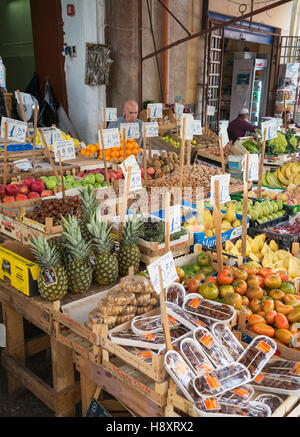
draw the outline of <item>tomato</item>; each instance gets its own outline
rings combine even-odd
[[[211,265],[211,259],[209,255],[205,253],[199,253],[196,257],[196,261],[199,266],[207,266]]]
[[[180,267],[176,267],[176,271],[181,281],[181,278],[182,280],[185,275],[185,273]]]
[[[275,333],[275,332],[274,328],[264,323],[256,323],[252,328],[253,332],[257,333],[255,334],[265,335],[271,337],[273,337]]]
[[[255,286],[259,286],[259,280],[257,276],[255,275],[249,275],[247,279],[247,283],[248,287]]]
[[[262,309],[262,302],[261,304],[260,300],[256,299],[252,299],[251,301],[250,299],[250,305],[249,303],[250,308],[253,313],[257,313],[261,311]]]
[[[232,270],[232,272],[234,279],[240,279],[245,281],[248,277],[248,273],[244,270],[233,267]]]
[[[218,297],[219,293],[218,287],[214,284],[210,283],[203,283],[198,289],[198,291],[201,295],[203,297],[206,299],[210,300],[214,300]]]
[[[255,325],[257,323],[265,323],[266,325],[266,320],[261,316],[257,314],[253,314],[249,319],[248,322],[250,326]]]
[[[233,306],[235,309],[240,310],[242,307],[242,297],[237,293],[232,293],[225,296],[224,301],[225,304]]]
[[[233,287],[235,292],[241,295],[244,295],[246,293],[247,289],[247,285],[246,281],[241,279],[236,279],[238,280],[234,280],[234,282],[232,284]]]
[[[281,287],[282,281],[279,275],[275,274],[271,275],[269,275],[265,277],[264,282],[265,282],[265,286],[270,289],[277,289]]]
[[[200,272],[204,274],[206,276],[211,276],[214,272],[214,270],[212,266],[203,266],[200,268]]]
[[[278,313],[274,310],[267,312],[266,315],[266,319],[269,324],[273,324],[275,321],[275,317],[277,314]]]
[[[250,320],[249,319],[252,314],[251,310],[245,306],[242,305],[241,310],[245,311],[245,314],[246,320]]]
[[[263,311],[261,311],[256,314],[260,316],[262,316],[266,321],[265,315],[266,317],[266,313]]]
[[[258,273],[263,277],[265,277],[269,275],[274,274],[273,270],[271,269],[273,268],[267,267],[262,267],[259,271]]]
[[[277,289],[273,289],[269,291],[269,296],[273,298],[275,300],[282,300],[284,296],[284,292],[281,290]]]
[[[189,294],[190,293],[195,293],[197,292],[200,285],[200,280],[196,278],[193,278],[189,280],[187,286]]]
[[[264,278],[262,276],[258,275],[255,276],[258,278],[259,285],[261,288],[265,288]]]
[[[287,345],[290,345],[293,335],[291,332],[286,329],[278,329],[275,331],[275,335],[276,339],[277,339]]]
[[[292,312],[295,309],[290,305],[286,305],[281,302],[282,301],[276,300],[275,303],[275,307],[276,311],[285,315],[286,315]]]
[[[234,293],[235,291],[233,286],[231,285],[223,285],[219,286],[219,292],[221,297],[223,298],[228,294]]]
[[[207,277],[204,279],[205,284],[206,283],[212,283],[216,285],[217,283],[217,277],[211,276]]]
[[[225,285],[229,285],[232,284],[233,280],[233,276],[231,272],[226,269],[223,269],[222,271],[218,273],[217,280],[218,278],[218,283]]]
[[[250,302],[248,298],[244,295],[242,297],[242,305],[246,307],[250,306],[249,305],[249,301]]]
[[[297,309],[293,309],[293,311],[292,311],[288,314],[287,318],[289,322],[299,322],[300,320],[300,308],[295,308]]]
[[[266,314],[267,313],[274,310],[274,302],[272,298],[272,300],[270,299],[266,299],[263,305],[263,310]]]
[[[250,299],[261,299],[263,296],[263,289],[257,286],[251,286],[253,287],[249,287],[246,293],[246,296]]]
[[[285,294],[283,298],[284,303],[292,306],[295,308],[300,306],[300,301],[293,295],[289,294]]]
[[[272,300],[273,302],[273,298],[267,295],[264,289],[264,294],[262,298],[260,299],[262,303],[265,303],[266,300]]]
[[[286,293],[286,294],[290,294],[294,295],[295,293],[295,286],[290,282],[283,282],[280,287],[280,289]]]
[[[241,270],[245,270],[247,272],[248,276],[253,275],[254,275],[258,272],[258,268],[257,268],[252,264],[249,262],[248,263],[244,263],[240,268]]]
[[[289,324],[288,320],[284,314],[278,313],[275,317],[275,327],[279,329],[287,329],[289,328]]]
[[[201,281],[205,279],[205,275],[202,273],[197,273],[195,277],[197,280]]]
[[[277,271],[276,273],[279,275],[283,283],[288,281],[289,280],[289,276],[287,272],[283,271]]]

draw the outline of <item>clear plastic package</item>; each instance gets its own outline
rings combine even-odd
[[[166,289],[165,292],[166,298],[166,302],[171,302],[181,307],[182,307],[186,294],[184,286],[182,284],[174,282],[175,283],[171,283]]]
[[[219,343],[210,331],[205,328],[201,327],[196,329],[193,333],[194,338],[198,343],[208,358],[214,365],[216,368],[225,366],[234,361],[233,359]]]
[[[275,342],[270,337],[264,336],[256,336],[251,342],[244,351],[237,361],[242,364],[248,369],[251,374],[251,381],[261,372],[263,368],[274,354],[277,350],[277,346]]]
[[[199,399],[195,404],[195,410],[200,416],[209,417],[270,417],[271,413],[270,409],[267,405],[252,401],[243,401],[238,404],[234,404],[214,398],[207,398],[205,399]]]
[[[280,397],[276,395],[272,394],[263,393],[255,398],[255,402],[259,402],[267,405],[270,408],[272,415],[276,409],[280,406],[283,401],[284,400]]]
[[[126,305],[128,306],[124,306],[122,311],[120,315],[122,316],[125,315],[131,314],[135,314],[137,310],[137,306],[131,305]]]
[[[229,328],[222,322],[216,322],[212,327],[212,332],[215,337],[219,342],[226,350],[231,357],[236,361],[244,351],[244,348]]]
[[[188,338],[192,338],[192,332],[188,331],[189,332],[186,332],[182,335],[171,342],[173,349],[180,354],[181,353],[180,348],[181,343],[184,339]],[[159,355],[163,355],[166,353],[166,349],[165,344],[163,347],[159,349],[158,354]],[[173,334],[173,332],[177,330],[176,329],[172,331],[172,336]]]
[[[212,397],[217,396],[227,391],[240,386],[249,382],[251,378],[251,374],[245,367],[245,366],[239,363],[233,363],[223,367],[213,370],[195,378],[194,383],[194,387],[197,393],[201,397]]]
[[[124,291],[120,291],[120,289],[116,289],[108,293],[107,297],[107,301],[109,304],[116,305],[124,306],[125,305],[135,305],[137,304],[136,300],[135,295],[134,293],[129,293]]]
[[[200,316],[197,316],[193,314],[189,313],[179,306],[171,302],[166,302],[166,306],[167,312],[169,315],[173,317],[186,327],[192,330],[200,326],[208,328],[211,326],[211,321]]]
[[[111,341],[117,344],[124,346],[134,346],[134,347],[158,350],[165,346],[165,342],[164,335],[160,333],[155,334],[139,335],[135,334],[131,329],[126,331],[116,332],[109,333],[109,337]],[[171,341],[174,340],[171,336]]]
[[[117,325],[122,324],[131,320],[135,317],[135,313],[130,314],[122,315],[117,316]]]
[[[186,297],[183,305],[183,309],[195,315],[204,317],[216,322],[222,321],[224,322],[228,322],[232,320],[236,312],[234,308],[228,305],[204,299],[199,294],[195,293],[189,293]]]
[[[214,369],[214,367],[202,350],[199,345],[194,339],[190,338],[185,338],[187,339],[182,340],[180,346],[180,352],[182,356],[194,373],[196,375],[201,375]]]
[[[265,365],[262,371],[262,373],[266,373],[282,375],[289,375],[293,376],[298,377],[300,378],[300,362],[295,361],[283,360],[278,360],[272,359]]]
[[[218,400],[220,400],[232,403],[239,403],[242,401],[246,401],[250,400],[254,393],[254,389],[249,385],[245,384],[245,385],[238,387],[235,388],[224,393],[219,396],[218,395]]]
[[[150,303],[151,297],[151,293],[147,294],[136,295],[136,305],[139,306],[145,306]]]
[[[120,305],[108,304],[106,300],[100,300],[97,304],[98,312],[103,315],[113,315],[117,316],[122,313],[125,307],[126,306]]]
[[[141,335],[160,332],[163,332],[163,326],[161,316],[160,314],[153,316],[138,316],[133,319],[131,325],[131,329],[137,334]],[[168,324],[170,329],[180,326],[180,323],[170,316],[168,316]]]
[[[157,355],[158,354],[153,351],[148,349],[149,350],[145,350],[145,349],[128,346],[124,346],[124,349],[129,352],[137,358],[143,361],[148,364],[152,364],[152,357]]]
[[[94,325],[99,324],[103,324],[107,325],[109,329],[113,327],[114,327],[117,322],[117,317],[119,316],[109,316],[111,315],[104,316],[98,313],[96,309],[89,314],[89,315],[87,323],[87,328],[92,329]]]
[[[159,303],[159,299],[156,297],[152,297],[152,294],[149,302],[150,306],[151,305],[154,307],[158,305]]]
[[[168,351],[165,355],[164,362],[165,368],[171,377],[175,382],[177,386],[187,398],[189,401],[193,402],[199,398],[195,390],[193,385],[193,381],[195,376],[189,367],[178,352],[174,351]]]
[[[268,374],[261,373],[257,375],[251,383],[254,386],[255,390],[279,394],[295,396],[300,396],[300,378],[293,376],[288,375]]]
[[[120,288],[126,292],[130,293],[145,294],[149,294],[154,290],[150,280],[142,276],[127,276],[120,279]]]
[[[153,308],[153,306],[152,305],[148,305],[146,306],[141,306],[137,307],[136,314],[137,315],[141,315],[146,313],[152,310]]]

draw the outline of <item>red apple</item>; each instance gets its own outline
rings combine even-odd
[[[155,170],[151,167],[147,169],[147,174],[152,176],[155,172]]]
[[[28,186],[24,183],[20,185],[20,189],[19,192],[20,194],[24,194],[24,195],[28,194],[29,190]]]
[[[76,175],[81,178],[85,177],[86,174],[84,172],[80,172]]]
[[[32,183],[31,187],[31,191],[35,192],[40,193],[43,191],[44,191],[45,187],[43,180],[40,179],[38,180],[39,179],[35,180],[36,181]]]
[[[26,200],[27,198],[28,197],[24,194],[18,194],[15,198],[16,201]]]
[[[6,194],[9,196],[14,196],[18,194],[20,190],[20,189],[19,185],[15,184],[8,184],[6,187]]]
[[[42,191],[42,192],[40,197],[44,197],[51,196],[53,195],[53,191],[49,190],[46,190]]]
[[[12,196],[6,196],[3,198],[3,202],[11,202],[15,201],[15,198]]]
[[[25,186],[26,184],[28,188],[30,188],[32,183],[36,180],[35,179],[34,177],[27,176],[29,177],[24,178],[23,184],[24,182]]]
[[[27,197],[29,199],[35,198],[39,198],[40,196],[40,194],[36,192],[30,192]]]

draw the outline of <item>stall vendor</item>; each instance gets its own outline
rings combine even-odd
[[[140,137],[139,140],[139,145],[141,145],[143,137],[142,133],[143,125],[143,121],[137,118],[138,114],[138,103],[133,100],[129,100],[125,102],[123,109],[123,116],[119,117],[118,117],[117,121],[113,121],[109,123],[108,128],[118,128],[120,131],[120,127],[121,123],[134,123],[138,122],[139,124]],[[121,134],[123,135],[122,131]]]
[[[300,128],[300,125],[295,122],[291,117],[291,112],[287,110],[283,112],[282,117],[283,123],[283,127],[285,127],[285,119],[286,121],[286,126],[288,130],[290,127],[290,125],[295,125],[296,128]]]
[[[253,125],[247,121],[249,117],[249,112],[247,108],[242,108],[237,118],[229,123],[228,130],[229,141],[230,140],[234,142],[239,138],[242,137],[246,136],[246,132],[254,133],[256,128],[257,127]]]

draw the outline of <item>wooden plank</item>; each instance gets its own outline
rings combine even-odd
[[[53,319],[58,322],[62,323],[65,326],[69,328],[76,333],[87,340],[96,345],[100,345],[100,339],[98,339],[96,335],[91,330],[87,328],[60,312],[55,310],[53,310]],[[84,297],[86,297],[85,294]]]
[[[282,403],[275,411],[272,415],[272,417],[283,417],[287,415],[298,401],[299,401],[299,398],[294,396],[288,396]]]
[[[288,414],[287,417],[300,417],[300,405],[298,405],[295,409],[291,411],[292,412]]]
[[[36,354],[42,351],[50,348],[50,339],[48,335],[42,335],[27,341],[25,345],[26,355],[27,356],[31,356]]]
[[[81,397],[82,407],[82,416],[85,417],[91,400],[94,396],[97,386],[95,382],[91,381],[91,379],[82,372],[80,372]]]

